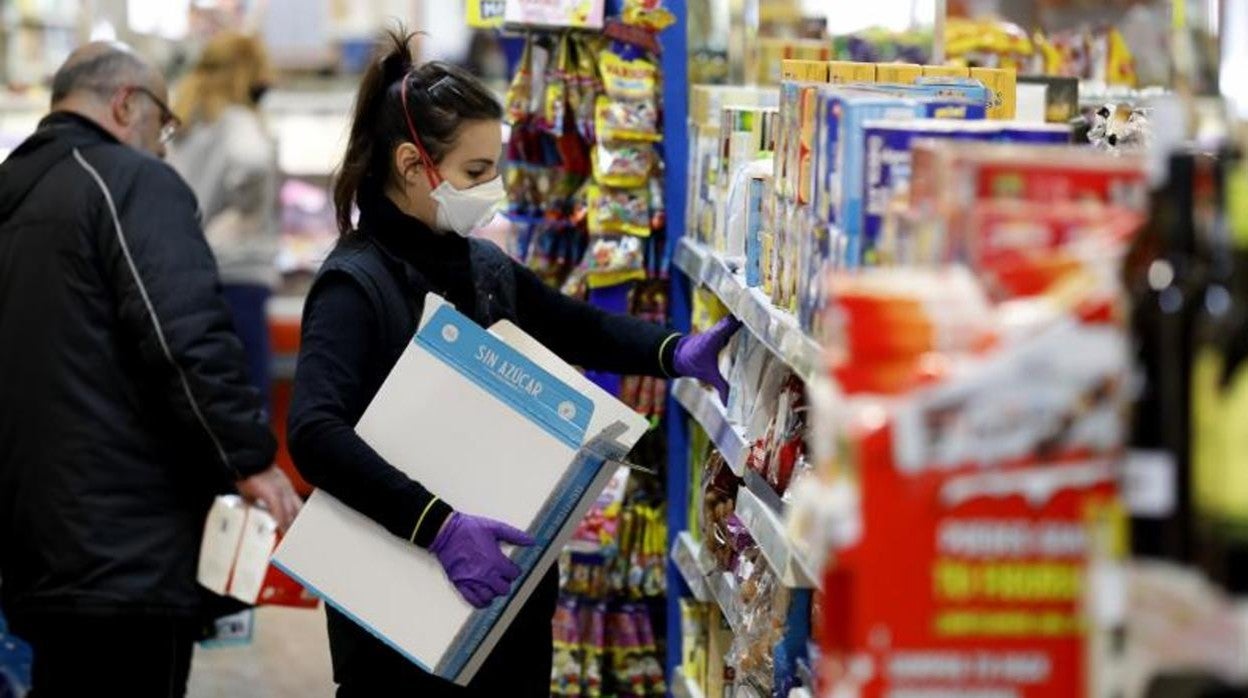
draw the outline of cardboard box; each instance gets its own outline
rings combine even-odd
[[[944,245],[955,245],[958,232],[965,229],[974,204],[983,200],[1010,200],[1042,204],[1061,204],[1073,201],[1083,201],[1118,206],[1131,211],[1144,211],[1148,200],[1148,188],[1143,159],[1137,154],[1112,155],[1078,146],[1055,146],[918,141],[913,144],[910,207],[912,217],[934,231],[923,235],[946,241]]]
[[[922,77],[937,77],[970,78],[970,72],[968,68],[957,66],[947,66],[925,65],[922,68]]]
[[[772,186],[771,175],[751,176],[748,186],[745,232],[745,274],[747,286],[753,287],[762,286],[764,220],[767,213],[766,209]]]
[[[1017,99],[1017,79],[1015,71],[1011,69],[987,68],[971,68],[970,73],[972,78],[982,83],[988,89],[987,118],[998,120],[1008,120],[1015,118]]]
[[[969,141],[989,141],[999,137],[1001,130],[998,124],[985,121],[962,121],[939,119],[892,120],[866,122],[864,138],[866,154],[863,166],[863,203],[862,246],[864,256],[869,262],[883,234],[885,217],[896,195],[908,195],[911,171],[911,147],[915,141],[922,139]]]
[[[810,83],[801,88],[799,101],[800,119],[798,162],[798,177],[796,195],[796,200],[799,205],[809,204],[813,195],[813,171],[812,152],[815,145],[815,102],[819,87]]]
[[[828,74],[827,81],[836,84],[871,83],[877,81],[876,64],[867,63],[842,61],[831,61],[826,64]]]
[[[616,469],[612,462],[621,459],[647,430],[647,422],[507,321],[497,323],[487,332],[432,293],[427,296],[421,326],[358,423],[356,431],[381,457],[461,510],[502,521],[533,534],[537,545],[506,551],[523,572],[510,593],[483,610],[473,609],[458,593],[435,558],[319,489],[311,496],[274,555],[274,564],[414,663],[462,686],[470,681],[505,629],[558,557],[564,545]]]
[[[775,85],[784,79],[782,75],[782,62],[787,59],[806,61],[828,61],[831,57],[831,47],[829,43],[818,40],[768,38],[758,38],[749,52],[745,71],[747,80],[759,85]]]
[[[876,82],[883,83],[912,84],[922,75],[922,66],[916,64],[894,63],[882,63],[876,65]]]

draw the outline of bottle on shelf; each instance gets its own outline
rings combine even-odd
[[[1244,161],[1229,152],[1222,158],[1219,169],[1221,212],[1217,225],[1230,246],[1229,263],[1228,273],[1215,274],[1197,323],[1191,388],[1192,424],[1191,462],[1192,470],[1192,506],[1196,527],[1196,561],[1210,577],[1235,595],[1248,595],[1248,170]]]
[[[1125,284],[1131,297],[1131,327],[1134,345],[1138,392],[1134,405],[1125,474],[1126,499],[1131,512],[1132,552],[1138,556],[1186,561],[1191,551],[1189,492],[1191,336],[1204,294],[1203,266],[1198,258],[1196,198],[1211,188],[1202,178],[1211,178],[1212,162],[1206,157],[1182,150],[1171,155],[1166,182],[1151,194],[1149,218],[1128,255],[1124,270]]]

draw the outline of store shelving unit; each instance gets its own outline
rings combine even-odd
[[[734,474],[742,476],[745,470],[745,463],[749,447],[743,435],[743,429],[731,422],[724,407],[715,392],[702,386],[694,379],[683,378],[675,380],[671,391],[676,400],[709,436],[716,448],[721,454]]]
[[[750,533],[782,584],[791,588],[812,588],[817,586],[818,576],[813,567],[802,556],[787,536],[785,524],[779,513],[770,506],[749,486],[742,486],[738,494],[735,513]]]
[[[683,232],[676,222],[685,220],[688,173],[689,49],[687,0],[666,0],[666,6],[676,19],[675,24],[658,35],[663,49],[660,55],[662,73],[670,78],[662,81],[663,135],[666,168],[662,192],[669,224],[666,239],[665,259],[675,257]],[[677,546],[677,535],[687,526],[690,497],[689,428],[686,419],[668,418],[667,423],[668,463],[666,482],[669,551]],[[682,661],[682,633],[681,600],[683,584],[675,562],[669,562],[667,569],[668,590],[667,601],[665,674],[670,677],[676,677]],[[671,274],[670,290],[670,317],[673,327],[680,331],[688,331],[690,322],[690,280],[682,274]],[[673,395],[669,400],[667,414],[676,416],[679,405]]]
[[[735,631],[740,627],[741,619],[736,604],[737,591],[736,584],[731,574],[716,569],[714,564],[703,547],[696,542],[688,531],[681,531],[677,536],[670,558],[679,571],[682,579],[690,589],[695,599],[702,602],[714,602],[719,608],[731,628]]]
[[[688,176],[688,110],[689,39],[686,28],[689,15],[687,0],[666,0],[666,6],[676,17],[674,28],[661,33],[663,75],[679,77],[663,80],[665,176],[664,197],[669,224],[666,255],[682,273],[671,273],[670,317],[676,330],[689,331],[692,289],[701,284],[709,288],[745,327],[807,383],[823,371],[823,353],[818,344],[801,331],[794,315],[775,308],[759,289],[747,287],[739,266],[686,237],[675,222],[685,221]],[[668,453],[667,486],[670,562],[668,567],[667,670],[674,696],[702,696],[681,671],[681,594],[717,603],[734,632],[740,628],[736,586],[730,573],[716,571],[708,556],[685,529],[689,520],[690,485],[689,419],[668,418]],[[732,424],[716,393],[692,381],[675,381],[668,414],[677,415],[682,407],[707,433],[734,472],[744,476],[748,445],[739,426]],[[744,486],[740,497],[747,502],[743,519],[784,583],[809,588],[815,578],[787,540],[779,500],[769,502]]]
[[[737,260],[727,259],[698,242],[682,237],[673,258],[674,265],[682,271],[693,284],[699,284],[710,290],[733,315],[741,319],[746,329],[763,343],[774,354],[786,363],[803,382],[809,383],[818,374],[823,362],[823,352],[818,343],[803,332],[792,314],[773,305],[760,289],[747,286]]]
[[[712,600],[707,582],[708,570],[700,558],[703,553],[701,548],[688,531],[683,531],[678,534],[677,543],[672,549],[671,557],[694,598],[700,602],[706,603]]]

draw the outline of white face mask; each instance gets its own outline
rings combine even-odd
[[[505,189],[500,175],[490,180],[466,189],[456,189],[445,179],[432,191],[431,196],[437,204],[436,223],[438,228],[453,231],[462,236],[466,237],[474,230],[486,224],[502,206],[505,198]]]

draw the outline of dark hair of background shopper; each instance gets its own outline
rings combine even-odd
[[[266,305],[280,278],[275,264],[279,246],[277,145],[260,115],[259,103],[273,81],[267,52],[259,39],[246,33],[226,32],[214,36],[204,47],[194,67],[177,87],[173,108],[185,125],[170,146],[169,163],[185,178],[199,200],[206,237],[216,259],[226,299],[246,355],[249,379],[269,405],[271,352]]]
[[[271,465],[275,447],[258,394],[246,381],[243,354],[219,289],[215,265],[198,223],[194,194],[161,157],[176,124],[161,75],[123,44],[93,43],[76,50],[53,78],[52,112],[0,167],[0,494],[0,600],[15,632],[33,645],[33,694],[39,698],[94,695],[179,696],[185,692],[193,644],[207,598],[196,582],[196,564],[205,516],[214,495],[234,489],[264,504],[286,525],[300,504],[285,476]]]
[[[307,300],[289,431],[292,455],[304,478],[385,527],[390,533],[435,555],[467,602],[480,607],[507,591],[519,570],[499,549],[499,542],[524,543],[528,535],[497,522],[458,511],[384,460],[357,436],[353,428],[414,333],[426,293],[440,294],[481,326],[509,319],[569,363],[597,370],[660,376],[691,375],[722,385],[715,358],[735,328],[730,322],[704,335],[684,337],[635,318],[608,314],[557,292],[489,242],[467,236],[504,198],[500,177],[502,108],[483,84],[462,69],[438,62],[415,64],[409,47],[410,35],[392,34],[360,84],[344,160],[333,192],[341,239],[319,274]],[[341,614],[328,609],[331,650],[340,697],[390,695],[535,697],[549,695],[552,644],[551,621],[557,597],[557,573],[550,571],[465,691],[422,671]],[[359,209],[359,225],[353,224],[353,207]],[[455,399],[430,393],[428,400]],[[472,425],[465,425],[463,436],[470,439]]]

